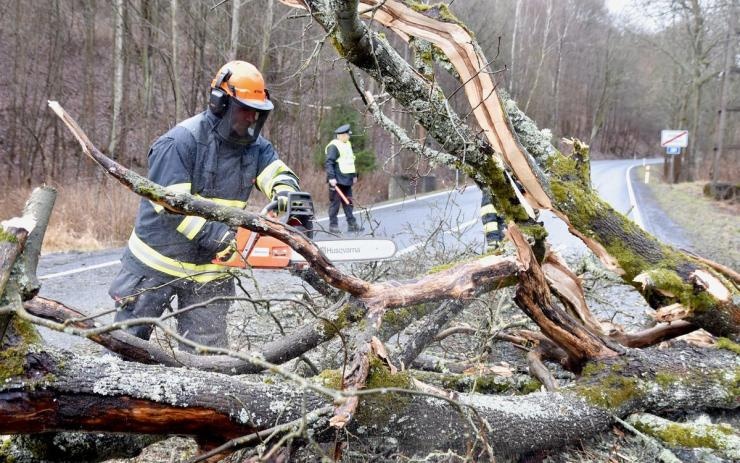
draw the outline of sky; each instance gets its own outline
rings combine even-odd
[[[611,11],[617,13],[621,12],[628,3],[630,3],[629,0],[606,0],[606,5],[609,9]]]
[[[611,13],[627,23],[640,27],[645,30],[652,31],[660,29],[659,25],[655,20],[644,15],[644,12],[635,7],[634,0],[605,0],[605,4]]]

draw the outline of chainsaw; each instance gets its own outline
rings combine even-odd
[[[281,269],[293,266],[299,267],[307,264],[306,260],[286,244],[279,240],[244,228],[238,228],[236,235],[236,253],[228,261],[213,260],[214,263],[231,267],[244,268]],[[320,240],[314,242],[332,262],[370,262],[390,259],[396,254],[396,244],[388,239],[366,238],[368,239],[342,239]],[[314,237],[314,209],[311,195],[306,192],[293,192],[288,194],[288,205],[281,221],[303,232],[309,239]],[[266,216],[277,218],[278,201],[271,201],[260,213]]]

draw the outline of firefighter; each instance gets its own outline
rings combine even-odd
[[[336,137],[325,148],[326,159],[325,166],[329,188],[330,207],[328,212],[330,221],[330,232],[336,234],[340,233],[337,216],[340,206],[343,208],[347,222],[349,232],[360,232],[365,229],[358,224],[353,214],[352,187],[358,180],[355,165],[355,156],[350,142],[351,128],[349,124],[344,124],[335,130]],[[340,190],[344,198],[336,192]]]
[[[260,132],[273,106],[261,74],[252,64],[242,61],[231,61],[220,69],[211,83],[208,108],[203,112],[181,122],[154,142],[148,153],[149,179],[174,192],[186,192],[228,206],[243,208],[254,186],[278,205],[279,212],[285,212],[288,192],[299,191],[299,179],[291,169],[280,160],[271,143],[261,136]],[[122,268],[110,286],[109,293],[114,299],[117,310],[114,321],[123,322],[135,318],[160,316],[176,298],[179,310],[197,303],[206,305],[176,314],[178,333],[190,340],[212,347],[227,347],[226,317],[235,288],[234,279],[223,266],[212,263],[214,259],[225,261],[234,256],[234,231],[225,224],[195,216],[187,216],[170,213],[161,206],[143,198],[140,204],[134,228],[122,258]],[[151,324],[127,325],[126,332],[147,340],[152,332]],[[180,349],[193,350],[182,343]]]

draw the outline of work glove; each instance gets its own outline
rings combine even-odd
[[[332,187],[336,187],[337,183],[337,180],[333,178],[329,180],[329,185]]]
[[[221,245],[219,246],[219,250],[215,257],[214,262],[221,263],[225,263],[231,260],[234,255],[238,255],[237,249],[236,236],[235,232],[230,230],[224,235],[220,241]]]

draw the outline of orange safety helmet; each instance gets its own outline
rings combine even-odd
[[[210,105],[213,112],[218,115],[222,114],[227,108],[229,96],[242,105],[262,111],[270,111],[274,107],[269,98],[269,94],[265,86],[263,76],[253,64],[244,61],[236,60],[227,63],[221,67],[211,83],[211,92]]]
[[[211,84],[209,102],[209,109],[219,119],[215,128],[216,132],[223,140],[240,145],[248,145],[254,143],[258,138],[261,130],[270,112],[274,107],[269,98],[269,93],[265,87],[263,77],[256,67],[246,61],[231,61],[220,68]]]

